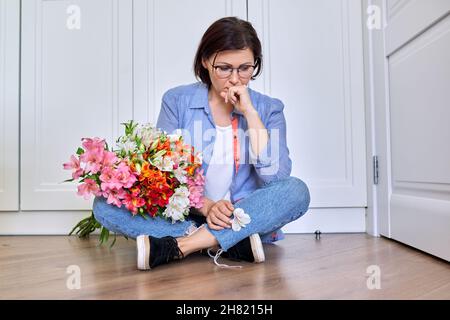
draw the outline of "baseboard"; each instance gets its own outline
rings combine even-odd
[[[300,218],[286,225],[282,230],[286,233],[313,233],[318,230],[323,233],[349,233],[366,232],[366,225],[365,208],[313,208],[308,210],[308,212]]]
[[[90,215],[90,211],[24,211],[20,212],[0,212],[0,235],[67,235],[76,223],[82,219]],[[283,227],[283,231],[287,233],[314,233],[317,229],[324,233],[366,232],[365,217],[365,208],[311,208],[306,214],[297,220]]]

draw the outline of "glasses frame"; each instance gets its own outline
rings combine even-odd
[[[224,78],[218,76],[218,78],[222,79],[226,79],[231,77],[233,74],[234,70],[236,70],[239,77],[243,79],[251,79],[256,69],[257,64],[256,63],[253,65],[243,64],[236,68],[231,67],[233,66],[225,65],[215,65],[214,63],[217,56],[217,54],[216,54],[212,63],[208,61],[211,65],[213,68],[214,72],[216,75],[217,77],[217,68],[222,67],[228,67],[232,70],[230,75],[226,77],[222,77]],[[244,77],[240,75],[239,68],[241,68],[243,66],[253,67],[253,71],[250,77]]]

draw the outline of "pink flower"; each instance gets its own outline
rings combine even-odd
[[[70,162],[66,163],[63,164],[64,169],[67,170],[76,169],[80,167],[80,163],[76,156],[74,155],[72,155],[70,159]]]
[[[112,189],[102,193],[102,196],[106,198],[108,204],[112,204],[120,208],[122,207],[122,203],[121,199],[122,199],[125,197],[126,193],[126,191],[122,189],[118,190],[112,190]]]
[[[193,207],[200,209],[199,208],[203,207],[203,187],[195,186],[190,186],[189,189],[189,196],[190,206]]]
[[[80,161],[86,163],[85,171],[94,174],[98,173],[102,168],[104,166],[112,166],[116,160],[116,156],[113,152],[109,152],[105,150],[105,141],[102,139],[96,137],[92,139],[90,138],[82,138],[82,145],[86,151],[80,156]]]
[[[113,168],[109,167],[105,167],[101,172],[100,176],[101,184],[101,188],[103,191],[114,190],[118,190],[122,188],[123,184],[118,180],[117,175],[117,171]]]
[[[190,207],[191,206],[197,208],[201,208],[203,205],[203,194],[204,190],[205,178],[203,175],[203,170],[197,170],[194,176],[195,177],[188,177],[187,181],[189,192]]]
[[[85,150],[88,151],[96,149],[99,149],[104,150],[105,146],[105,140],[97,137],[93,137],[95,138],[82,138],[82,145]]]
[[[125,162],[121,162],[118,166],[116,170],[116,177],[118,181],[122,184],[124,188],[129,188],[133,186],[133,185],[137,180],[136,176],[134,174],[129,167]]]
[[[79,185],[77,194],[84,197],[85,200],[88,200],[91,194],[92,194],[96,196],[102,195],[101,194],[100,190],[96,182],[92,179],[85,179],[83,184]]]
[[[72,155],[70,159],[70,162],[62,164],[65,170],[69,170],[73,169],[72,176],[73,179],[77,179],[84,174],[84,172],[82,168],[80,167],[80,163],[78,159],[75,155]]]
[[[116,163],[118,159],[115,153],[113,152],[108,151],[104,151],[103,156],[103,167],[111,167]]]
[[[119,190],[123,188],[128,188],[132,187],[137,180],[135,175],[128,166],[125,162],[121,162],[117,168],[108,167],[104,167],[101,172],[100,179],[102,181],[101,186],[101,190],[106,191],[111,189],[114,190]]]
[[[80,157],[80,161],[86,163],[85,170],[87,172],[94,174],[98,173],[101,170],[104,156],[104,150],[100,149],[93,149],[91,150],[86,150]]]
[[[200,186],[204,186],[205,184],[205,178],[203,174],[204,170],[203,169],[199,169],[195,171],[194,180],[195,185]]]

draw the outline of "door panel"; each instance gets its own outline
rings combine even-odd
[[[19,112],[19,73],[20,5],[19,1],[0,0],[0,211],[17,211],[19,208]]]
[[[105,138],[111,143],[123,130],[120,123],[132,118],[132,0],[114,0],[90,1],[86,0],[72,1],[55,1],[36,0],[22,2],[22,57],[21,160],[21,210],[69,210],[90,209],[92,202],[75,195],[76,188],[74,184],[61,182],[70,177],[70,171],[62,170],[62,163],[67,161],[81,143],[80,138],[96,136]]]
[[[447,60],[450,55],[450,1],[420,1],[409,1],[394,15],[388,15],[388,26],[386,30],[389,92],[391,165],[390,227],[390,237],[450,261],[450,150],[449,146],[450,136],[450,110],[449,106],[450,96],[450,65]],[[392,1],[388,1],[388,13],[393,4]],[[416,19],[417,14],[412,13],[420,13],[420,19]]]

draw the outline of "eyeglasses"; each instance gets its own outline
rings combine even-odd
[[[227,65],[215,65],[211,64],[214,69],[216,76],[221,79],[229,78],[232,74],[235,69],[237,70],[239,77],[244,78],[246,79],[251,77],[252,76],[255,69],[255,65],[242,65],[237,68],[233,68]]]
[[[240,78],[246,79],[251,77],[252,76],[255,69],[256,65],[252,65],[246,64],[242,65],[237,68],[234,68],[228,65],[215,65],[214,63],[217,56],[217,53],[214,58],[213,63],[210,62],[211,66],[212,66],[217,77],[221,79],[225,79],[230,77],[235,69],[236,69]]]

